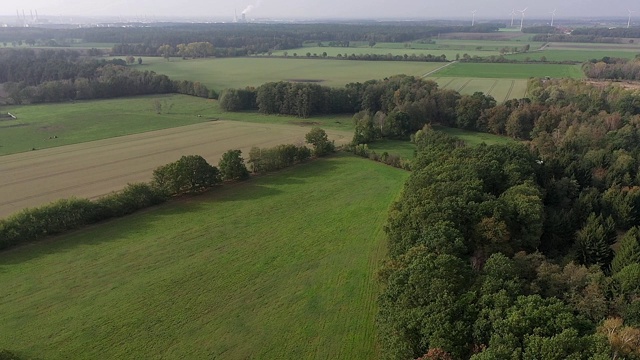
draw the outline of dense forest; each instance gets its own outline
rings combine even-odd
[[[605,58],[598,60],[593,60],[584,64],[583,65],[583,70],[589,78],[600,79],[627,80],[640,80],[640,57],[636,57],[635,59],[626,59],[605,57]]]
[[[4,83],[4,89],[14,104],[31,103],[56,102],[71,100],[95,99],[150,94],[179,93],[209,98],[217,97],[217,94],[198,82],[170,80],[167,76],[148,71],[138,71],[128,66],[126,61],[118,59],[109,61],[102,59],[98,60],[81,56],[80,52],[69,50],[54,50],[10,49],[0,53],[0,83]],[[131,56],[129,63],[135,61]]]
[[[383,286],[378,323],[385,358],[460,359],[636,359],[640,354],[640,235],[640,171],[640,108],[634,106],[638,94],[616,87],[598,88],[576,80],[531,80],[530,89],[531,99],[513,100],[501,105],[481,93],[470,95],[450,94],[450,102],[438,102],[433,97],[443,95],[434,83],[403,77],[377,82],[378,96],[364,97],[371,103],[361,103],[362,112],[355,116],[356,128],[353,145],[383,138],[404,138],[421,123],[427,125],[412,137],[417,147],[417,157],[401,197],[392,207],[386,227],[389,238],[389,259],[379,275]],[[429,123],[492,132],[528,141],[506,145],[468,147],[454,138],[432,130]],[[412,117],[410,109],[423,109],[423,116]]]

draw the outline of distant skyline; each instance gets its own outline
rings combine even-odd
[[[471,18],[471,10],[477,10],[476,19],[510,19],[511,11],[527,8],[526,18],[543,18],[551,16],[551,11],[556,9],[556,19],[575,17],[626,17],[629,9],[635,11],[631,18],[640,18],[640,2],[627,0],[622,1],[582,0],[520,0],[514,1],[492,0],[479,1],[469,0],[457,0],[453,3],[422,0],[234,0],[225,1],[187,0],[182,1],[168,0],[115,0],[106,2],[94,0],[5,0],[0,12],[4,16],[16,16],[16,9],[22,15],[23,9],[28,19],[31,15],[31,11],[37,11],[41,17],[48,16],[112,16],[129,17],[136,16],[159,17],[193,17],[232,20],[236,11],[239,17],[244,10],[248,18],[299,19],[330,18],[373,19],[381,18],[416,19],[439,18]]]

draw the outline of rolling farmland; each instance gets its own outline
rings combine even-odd
[[[377,163],[346,155],[317,161],[178,201],[47,241],[0,254],[0,280],[6,289],[0,307],[0,334],[0,348],[8,348],[26,356],[48,359],[87,358],[172,358],[377,359],[374,324],[377,289],[374,277],[384,255],[382,223],[390,203],[397,195],[409,173]]]
[[[503,102],[507,100],[525,97],[527,88],[527,80],[521,79],[497,79],[483,78],[461,77],[439,77],[440,72],[433,74],[429,79],[437,82],[441,88],[454,90],[464,94],[472,94],[477,91],[493,96],[499,102]]]
[[[4,156],[0,158],[0,218],[25,208],[41,205],[61,198],[76,197],[96,198],[122,188],[128,183],[150,180],[153,170],[157,167],[178,159],[183,155],[201,155],[211,163],[216,165],[222,154],[229,149],[240,149],[246,154],[252,146],[268,147],[284,143],[304,142],[304,136],[310,129],[306,126],[244,123],[231,121],[214,121],[171,129],[167,129],[59,147]],[[339,130],[327,130],[328,136],[339,144],[350,141],[353,133]]]
[[[173,59],[169,61],[162,58],[144,58],[144,65],[139,66],[139,70],[151,70],[167,75],[173,79],[183,79],[201,82],[207,86],[218,91],[228,88],[243,88],[249,86],[258,86],[266,82],[279,81],[311,81],[328,86],[343,86],[351,82],[362,82],[373,79],[381,79],[389,76],[401,74],[420,76],[440,67],[443,63],[408,62],[362,61],[324,59],[296,59],[291,56],[287,59],[281,58],[255,57],[188,60]]]
[[[267,124],[314,125],[329,129],[352,131],[353,125],[350,115],[335,115],[321,116],[305,119],[289,116],[266,115],[255,112],[226,112],[219,108],[218,101],[183,95],[155,95],[103,100],[80,101],[52,104],[13,106],[5,108],[10,112],[18,116],[17,120],[0,120],[0,155],[29,151],[33,148],[38,150],[90,141],[206,122],[215,119],[234,120]],[[157,100],[162,106],[161,114],[157,114],[152,106]]]

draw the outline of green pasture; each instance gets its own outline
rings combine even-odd
[[[396,140],[381,140],[379,141],[372,142],[367,145],[369,149],[375,151],[378,155],[386,152],[391,155],[395,155],[405,159],[413,159],[415,154],[414,153],[416,148],[414,144],[408,141]]]
[[[527,80],[523,79],[484,78],[462,77],[439,77],[440,72],[437,72],[427,79],[437,82],[440,88],[455,90],[463,94],[472,94],[476,92],[481,92],[494,97],[498,103],[512,99],[525,97],[527,89]]]
[[[384,257],[384,234],[382,227],[390,203],[397,195],[409,173],[347,154],[299,166],[241,183],[225,186],[200,196],[184,198],[159,207],[35,244],[0,253],[0,280],[4,288],[0,310],[0,349],[10,349],[27,358],[50,359],[299,359],[374,359],[379,357],[375,342],[376,286],[375,275]]]
[[[554,78],[575,78],[579,79],[585,77],[581,69],[581,65],[540,64],[521,64],[499,63],[457,63],[442,69],[431,76],[444,77],[462,77],[485,78],[499,78],[522,79],[527,79],[531,77],[542,78],[548,76]]]
[[[543,57],[548,61],[568,61],[585,62],[594,59],[600,59],[606,56],[611,57],[631,59],[635,58],[636,52],[632,51],[618,50],[558,50],[554,48],[540,51],[508,55],[504,55],[506,59],[524,61],[528,59],[539,61]]]
[[[314,117],[307,119],[278,115],[263,115],[256,112],[226,112],[220,109],[217,101],[177,94],[173,95],[159,95],[103,100],[81,101],[51,104],[12,106],[3,107],[2,112],[10,112],[18,117],[18,120],[4,119],[0,120],[0,155],[53,147],[102,139],[192,124],[215,119],[221,119],[265,123],[294,124],[304,126],[320,126],[324,128],[342,129],[349,131],[353,129],[352,114]],[[154,105],[158,101],[161,105],[161,114],[157,114]]]
[[[360,61],[325,59],[308,59],[302,54],[298,54],[298,60],[292,56],[292,50],[288,58],[253,57],[187,60],[172,58],[170,62],[160,57],[151,57],[143,58],[143,65],[136,66],[142,70],[150,70],[167,75],[173,79],[183,79],[201,82],[207,86],[219,91],[228,88],[243,88],[249,86],[258,86],[266,82],[290,80],[297,81],[311,81],[328,86],[343,86],[351,82],[362,82],[373,79],[381,79],[392,75],[403,74],[420,76],[443,65],[442,63],[409,62],[399,61],[394,62],[378,61]]]
[[[443,132],[451,136],[458,138],[463,141],[470,146],[476,146],[485,143],[488,145],[492,145],[507,144],[516,141],[508,137],[491,134],[487,133],[471,131],[462,129],[446,127],[442,126],[433,126],[433,129],[439,131]]]

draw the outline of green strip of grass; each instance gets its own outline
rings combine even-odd
[[[139,359],[159,358],[196,359],[212,358],[239,359],[253,358],[274,359],[320,358],[327,359],[372,359],[377,357],[374,327],[376,288],[374,275],[384,256],[384,235],[382,227],[389,204],[397,195],[408,173],[388,166],[345,155],[290,168],[284,171],[222,188],[198,197],[188,198],[72,234],[0,254],[0,280],[4,289],[0,310],[0,348],[11,349],[27,356],[48,359],[86,358]]]
[[[548,76],[554,78],[583,78],[584,75],[581,69],[581,65],[540,64],[480,63],[456,63],[437,72],[435,76],[442,77],[464,77],[487,78],[501,78],[524,79],[532,77],[541,78]]]

